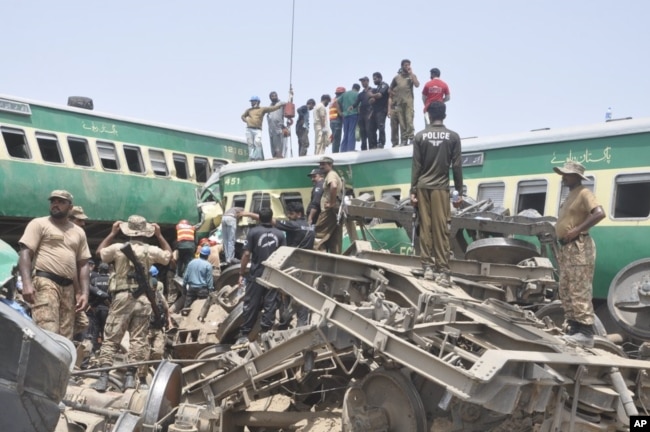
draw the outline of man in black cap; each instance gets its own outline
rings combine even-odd
[[[308,175],[311,179],[313,187],[312,189],[310,201],[306,211],[308,225],[314,225],[317,221],[320,214],[320,203],[323,192],[323,172],[318,168],[314,168]]]
[[[338,214],[343,192],[343,181],[333,168],[333,159],[329,157],[322,157],[319,162],[320,168],[323,172],[325,176],[323,183],[323,192],[321,200],[321,212],[317,221],[316,226],[317,238],[321,239],[316,249],[319,250],[337,254],[341,254],[342,242],[342,227],[338,220]]]

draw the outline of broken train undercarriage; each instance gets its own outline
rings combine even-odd
[[[283,247],[267,260],[260,282],[269,288],[278,289],[312,312],[310,326],[262,334],[247,346],[212,345],[198,353],[195,358],[161,363],[148,392],[98,394],[83,386],[69,386],[66,398],[69,411],[83,409],[105,419],[111,416],[114,431],[193,431],[296,430],[298,422],[332,414],[317,411],[326,399],[342,407],[342,427],[344,431],[515,431],[519,430],[560,431],[603,431],[628,430],[629,416],[645,411],[650,393],[647,372],[650,362],[622,357],[619,348],[601,337],[593,350],[566,344],[560,330],[549,320],[539,320],[531,311],[509,304],[494,294],[492,286],[455,277],[449,289],[412,275],[411,268],[388,258],[383,261],[334,255]],[[250,409],[252,402],[277,394],[293,396],[292,411],[278,412]],[[365,255],[362,246],[357,255]]]

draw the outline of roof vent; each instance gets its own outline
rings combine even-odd
[[[91,98],[80,96],[70,96],[68,99],[68,106],[86,109],[93,110],[94,106],[93,101]]]

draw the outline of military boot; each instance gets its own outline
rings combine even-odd
[[[578,328],[576,333],[570,335],[566,335],[562,338],[566,341],[573,344],[580,345],[587,348],[592,348],[594,345],[594,335],[593,326],[584,324],[577,322]]]
[[[435,280],[435,274],[432,267],[430,266],[425,266],[423,276],[425,280],[429,280],[431,281]]]
[[[136,368],[130,367],[128,367],[126,372],[124,380],[124,389],[134,389],[136,386],[135,376]]]
[[[101,372],[99,377],[97,381],[94,383],[92,387],[97,391],[102,393],[106,391],[108,387],[108,371],[104,371],[102,372]]]

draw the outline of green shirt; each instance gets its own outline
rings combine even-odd
[[[358,108],[354,106],[357,100],[358,92],[354,90],[347,91],[337,98],[338,104],[343,117],[345,117],[349,115],[358,114]]]

